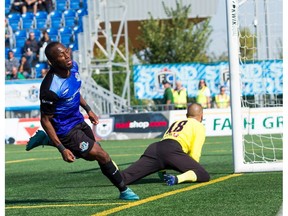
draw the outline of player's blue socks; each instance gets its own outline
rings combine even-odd
[[[130,188],[128,188],[124,191],[120,192],[120,196],[119,198],[123,200],[139,200],[139,196],[133,192]]]
[[[40,130],[38,130],[35,134],[35,135],[31,137],[26,146],[26,151],[28,151],[32,149],[41,145],[48,145],[52,146],[52,144],[49,137],[44,131]]]
[[[164,174],[164,181],[165,181],[167,185],[172,186],[178,184],[178,178],[176,176],[168,174]]]

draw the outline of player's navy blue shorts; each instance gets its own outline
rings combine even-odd
[[[92,130],[88,124],[85,121],[75,126],[67,135],[63,137],[59,137],[59,138],[63,145],[73,153],[76,157],[81,158],[85,158],[92,148],[95,142],[95,138]]]

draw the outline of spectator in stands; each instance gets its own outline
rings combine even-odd
[[[22,12],[24,15],[27,11],[31,11],[35,14],[37,13],[38,1],[39,0],[24,0],[24,4],[22,8]]]
[[[163,85],[165,89],[164,91],[163,100],[163,104],[165,104],[164,110],[165,108],[165,110],[169,110],[173,109],[174,102],[173,93],[173,89],[171,88],[171,84],[167,81],[169,80],[164,79],[162,82]]]
[[[13,30],[12,30],[11,26],[10,26],[7,18],[5,18],[5,48],[10,48],[11,50],[14,46]]]
[[[41,70],[41,78],[44,78],[47,74],[49,70],[50,69],[44,68]]]
[[[187,107],[187,92],[186,90],[182,85],[181,81],[176,81],[176,87],[173,92],[174,103],[175,109],[186,109]]]
[[[15,67],[17,71],[18,70],[19,64],[19,59],[17,59],[14,55],[14,53],[11,49],[8,53],[8,59],[5,59],[5,66],[6,76],[10,76],[12,75],[12,71],[13,71]]]
[[[211,100],[210,95],[211,97],[210,89],[208,88],[206,83],[203,79],[199,81],[198,90],[196,100],[197,103],[201,104],[203,108],[211,108]]]
[[[221,86],[220,89],[220,93],[215,96],[215,101],[217,109],[218,108],[228,108],[230,105],[230,97],[226,92],[225,86]]]
[[[35,38],[35,34],[34,32],[30,32],[29,34],[29,38],[26,41],[24,45],[24,54],[26,57],[31,67],[35,66],[38,60],[37,55],[39,51],[38,43],[36,39]]]
[[[25,5],[25,0],[14,0],[11,7],[11,10],[10,10],[12,13],[15,12],[23,13],[23,8]],[[26,11],[25,12],[26,14]]]
[[[6,80],[10,80],[21,79],[25,79],[25,77],[21,72],[17,71],[19,70],[15,67],[12,68],[12,73],[6,76]]]
[[[48,13],[50,13],[53,9],[53,4],[52,0],[38,0],[38,10],[40,11],[44,11],[44,10]]]
[[[38,43],[39,51],[39,62],[46,62],[47,60],[47,59],[44,52],[46,47],[51,41],[50,37],[47,31],[45,30],[43,30],[42,35],[42,37]]]
[[[27,60],[26,56],[23,55],[21,58],[20,65],[18,69],[18,71],[22,73],[26,79],[29,78],[33,77],[31,75],[31,67],[28,61]]]

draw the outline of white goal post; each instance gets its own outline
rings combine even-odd
[[[283,170],[283,116],[282,112],[283,104],[283,77],[282,30],[283,25],[282,10],[283,5],[282,0],[273,0],[273,6],[270,0],[226,0],[228,39],[230,82],[232,131],[234,166],[234,172],[252,172],[279,171]],[[275,120],[274,128],[268,127],[267,131],[262,131],[252,132],[244,129],[243,122],[249,123],[253,118],[251,113],[259,111],[265,114],[273,117],[267,117]],[[255,73],[255,78],[251,79],[251,73]],[[271,111],[276,111],[275,115],[271,115]],[[250,77],[250,81],[244,78]],[[244,74],[249,72],[249,76]]]

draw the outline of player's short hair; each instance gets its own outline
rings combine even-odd
[[[62,43],[59,42],[52,42],[48,44],[45,49],[45,54],[48,60],[51,62],[51,61],[53,57],[53,52],[52,52],[54,47]]]

